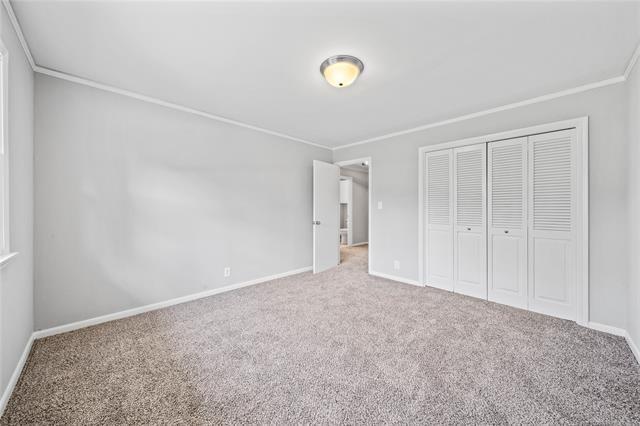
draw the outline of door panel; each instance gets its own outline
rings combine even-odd
[[[480,283],[479,278],[483,272],[482,261],[483,239],[481,235],[467,232],[458,232],[458,255],[460,259],[468,259],[468,261],[457,262],[457,280],[472,285]]]
[[[486,187],[486,144],[482,144],[453,149],[454,179],[454,216],[455,220],[454,231],[454,291],[460,293],[485,299],[487,298],[486,273]]]
[[[313,165],[313,272],[317,273],[334,267],[339,264],[340,256],[339,240],[340,236],[340,169],[336,165],[314,160]]]
[[[436,287],[451,290],[452,255],[451,232],[449,228],[440,229],[436,226],[430,228],[430,233],[428,243],[428,250],[429,254],[428,261],[429,279],[427,283]]]
[[[526,276],[526,268],[522,261],[523,257],[523,242],[521,237],[504,236],[500,234],[492,236],[492,263],[490,266],[492,273],[492,285],[491,289],[493,292],[504,293],[515,298],[523,293],[522,283],[520,278],[524,273]]]
[[[426,280],[426,285],[448,290],[453,290],[453,219],[452,196],[452,150],[447,150],[427,153],[425,157],[425,176],[426,182],[425,186],[426,238],[425,254]]]
[[[576,174],[574,153],[576,140],[575,129],[536,135],[529,137],[528,155],[529,159],[529,248],[528,258],[529,286],[529,308],[534,311],[572,320],[576,320],[576,303],[575,260],[576,256],[575,235],[575,208]]]
[[[528,305],[527,296],[527,144],[527,137],[488,143],[488,258],[488,300],[526,309]]]
[[[570,278],[569,273],[569,257],[570,245],[566,240],[546,239],[538,237],[534,242],[534,247],[533,251],[536,262],[533,266],[534,290],[534,299],[543,300],[566,305],[571,303],[568,292],[570,286],[569,282]]]

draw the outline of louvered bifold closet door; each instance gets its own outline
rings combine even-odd
[[[488,300],[526,309],[527,305],[527,206],[527,137],[488,143]]]
[[[528,210],[529,244],[528,255],[529,309],[538,312],[572,320],[576,320],[576,284],[575,279],[576,245],[575,241],[576,227],[576,162],[575,158],[576,144],[575,129],[530,136],[528,149],[529,167],[529,206]]]
[[[426,243],[425,250],[426,285],[448,290],[453,290],[453,209],[452,183],[453,179],[452,152],[451,149],[426,153],[425,162],[426,183],[425,187],[426,217]]]
[[[486,249],[486,143],[453,149],[454,177],[454,291],[461,294],[487,299],[486,270],[487,264]]]

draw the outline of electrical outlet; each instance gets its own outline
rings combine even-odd
[[[377,206],[378,210],[382,210],[383,209],[383,205],[382,201],[378,201]]]
[[[230,277],[231,273],[231,268],[229,267],[225,267],[224,270],[224,277]]]
[[[400,262],[398,260],[394,260],[394,270],[400,270]]]

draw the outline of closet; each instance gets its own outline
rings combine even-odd
[[[576,128],[502,140],[488,141],[470,145],[426,152],[424,167],[425,236],[424,253],[425,283],[430,286],[567,319],[576,319],[577,294],[576,281],[577,254],[576,235],[576,194],[577,190],[576,145]]]

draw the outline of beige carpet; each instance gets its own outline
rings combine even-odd
[[[563,423],[640,424],[640,368],[623,339],[581,327],[572,323],[433,289],[410,286],[366,275],[366,246],[344,250],[345,263],[334,270],[314,276],[307,273],[93,327],[36,341],[24,371],[0,424],[81,424],[368,423]]]

